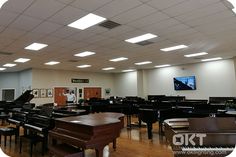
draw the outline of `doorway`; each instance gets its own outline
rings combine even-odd
[[[14,101],[15,95],[15,89],[2,89],[2,100],[5,101]]]
[[[77,99],[77,88],[75,87],[55,87],[54,90],[54,102],[59,106],[66,105],[66,103],[67,97],[64,95],[62,94],[65,93],[67,90],[72,91],[73,91]]]
[[[84,99],[86,100],[92,98],[101,98],[101,90],[102,92],[101,87],[85,87],[84,90]]]

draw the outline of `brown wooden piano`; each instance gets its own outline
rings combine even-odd
[[[49,140],[50,144],[49,148],[50,152],[55,151],[54,147],[60,143],[70,145],[74,147],[81,148],[82,150],[89,149],[96,149],[96,157],[103,157],[103,150],[105,146],[112,142],[113,142],[113,149],[116,145],[116,138],[120,136],[120,132],[124,125],[124,115],[120,113],[104,113],[98,113],[80,116],[76,116],[63,118],[59,118],[55,120],[55,128],[49,132]]]
[[[224,157],[232,152],[235,147],[236,143],[236,125],[235,118],[231,117],[207,117],[205,118],[189,118],[169,119],[164,121],[165,131],[165,135],[168,141],[171,146],[174,153],[174,157]],[[200,142],[200,138],[195,137],[199,135],[205,135],[202,139],[202,145]],[[179,143],[176,145],[177,138]],[[186,141],[181,141],[181,138]],[[190,140],[188,139],[193,138]],[[186,143],[187,140],[187,145]]]

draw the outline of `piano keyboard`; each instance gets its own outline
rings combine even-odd
[[[27,127],[29,127],[39,131],[42,131],[44,129],[33,125],[27,124],[24,125]]]
[[[182,151],[202,151],[200,152],[205,151],[222,151],[229,152],[234,150],[234,147],[184,147],[183,146]]]

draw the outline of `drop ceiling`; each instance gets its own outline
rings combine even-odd
[[[221,57],[224,59],[235,57],[236,53],[236,15],[225,4],[222,0],[9,0],[0,10],[0,67],[6,63],[10,63],[19,58],[30,58],[31,60],[25,63],[17,63],[17,67],[7,68],[4,72],[12,72],[32,68],[58,69],[78,71],[105,72],[100,69],[108,67],[115,67],[115,69],[107,72],[120,72],[126,69],[150,69],[157,65],[167,64],[176,65],[200,62],[203,59],[217,57]],[[67,25],[84,16],[90,13],[92,13],[103,17],[120,25],[112,29],[105,28],[98,24],[87,29],[81,30],[69,27]],[[151,32],[159,37],[149,40],[150,44],[133,44],[125,42],[124,40]],[[39,51],[31,51],[23,48],[34,42],[47,44],[47,47]],[[168,52],[159,51],[162,48],[173,46],[182,44],[187,45],[189,48]],[[208,55],[195,58],[185,58],[183,55],[207,51]],[[96,52],[96,54],[88,57],[79,58],[73,55],[85,51],[89,51]],[[108,60],[119,57],[125,57],[129,59],[119,62],[112,62]],[[138,66],[133,63],[151,60],[152,64]],[[43,64],[50,61],[57,61],[61,63],[50,67]],[[76,66],[88,64],[92,67],[80,69]]]

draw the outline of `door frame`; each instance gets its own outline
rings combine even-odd
[[[101,86],[83,86],[82,88],[83,90],[82,95],[82,99],[84,99],[84,88],[101,88],[101,98],[103,98],[103,87]]]

